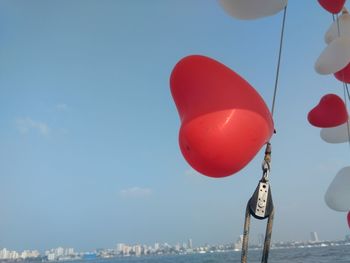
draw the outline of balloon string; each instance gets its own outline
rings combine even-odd
[[[347,99],[348,98],[350,102],[350,96],[347,83],[344,80],[344,72],[342,72],[343,78],[343,89],[345,105],[347,113],[348,116],[348,112]],[[350,146],[350,131],[349,122],[349,118],[347,118],[347,123],[346,121],[347,126],[347,130],[348,140],[349,148]],[[338,33],[338,37],[340,37],[340,28],[339,17],[337,13],[336,17],[337,29]],[[334,13],[333,15],[333,22],[334,20]]]
[[[276,70],[276,74],[274,90],[273,99],[271,109],[271,114],[273,118],[275,108],[275,104],[277,93],[279,76],[281,60],[283,43],[284,36],[285,22],[286,21],[287,5],[284,9],[283,19],[281,32],[279,50],[278,57],[278,61]]]
[[[340,31],[339,18],[337,13],[336,17],[337,27],[338,37],[340,37]]]
[[[349,97],[349,95],[348,88],[346,83],[343,83],[344,96],[345,104],[346,109],[348,109],[347,105],[346,92]],[[349,121],[349,117],[347,120],[347,130],[348,138],[349,148],[350,146],[350,132]]]
[[[350,95],[348,87],[348,84],[344,82],[346,88],[347,96],[350,102]]]

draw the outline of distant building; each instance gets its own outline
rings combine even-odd
[[[60,247],[59,247],[55,249],[55,253],[57,257],[64,255],[64,248]]]
[[[311,237],[311,240],[309,241],[314,242],[319,242],[319,238],[318,237],[317,232],[312,232],[310,233]]]
[[[234,249],[235,251],[239,251],[242,250],[243,239],[243,235],[240,235],[236,242],[234,244]]]
[[[64,255],[65,254],[67,256],[71,256],[75,254],[74,252],[74,248],[69,248],[65,249]]]
[[[117,254],[121,254],[123,251],[124,244],[122,243],[118,243],[116,247],[116,250]]]
[[[154,250],[157,251],[158,251],[160,247],[159,243],[155,243],[154,246]]]
[[[23,259],[32,258],[36,258],[40,256],[40,255],[39,251],[35,250],[31,251],[29,250],[25,250],[22,252],[20,257]]]
[[[192,249],[193,248],[192,239],[188,239],[188,249]]]
[[[48,261],[55,261],[56,259],[55,253],[48,253],[47,256]]]
[[[141,256],[141,254],[142,250],[141,245],[138,245],[134,246],[134,251],[136,256]]]

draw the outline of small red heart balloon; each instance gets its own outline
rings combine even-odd
[[[308,115],[308,120],[311,125],[322,128],[326,128],[335,127],[340,125],[344,123],[348,120],[348,115],[345,104],[341,98],[334,94],[328,94],[323,96],[320,101],[318,105],[311,110]]]
[[[177,63],[172,72],[170,79],[171,92],[181,119],[181,126],[179,134],[179,142],[181,151],[184,157],[191,166],[200,173],[212,177],[224,177],[236,173],[250,162],[265,143],[269,141],[274,131],[273,121],[270,112],[262,98],[251,85],[236,73],[224,65],[208,57],[197,55],[193,55],[184,58]]]
[[[318,0],[319,4],[325,9],[329,12],[333,14],[336,14],[340,12],[344,6],[346,0]]]
[[[347,215],[347,220],[349,228],[350,228],[350,210]]]
[[[334,74],[334,75],[339,81],[347,83],[350,83],[350,62],[346,67],[339,71]]]

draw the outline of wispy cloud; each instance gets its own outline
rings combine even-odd
[[[56,105],[56,109],[59,111],[68,111],[69,109],[68,105],[64,103],[61,103]]]
[[[28,118],[20,118],[16,120],[16,126],[20,133],[22,134],[26,134],[33,130],[37,131],[40,135],[46,136],[49,134],[50,130],[49,126],[45,123],[40,121],[36,121],[32,119],[27,117]]]
[[[124,189],[119,192],[120,196],[124,198],[142,198],[150,196],[152,194],[152,190],[148,188],[135,187],[131,187],[133,188]]]

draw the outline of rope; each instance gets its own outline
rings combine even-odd
[[[276,96],[277,96],[278,84],[280,68],[282,52],[284,35],[285,23],[286,19],[287,7],[287,5],[284,9],[283,19],[281,32],[280,39],[279,50],[278,57],[278,61],[276,71],[276,75],[274,89],[273,99],[271,109],[272,118],[273,117],[275,108]]]
[[[286,17],[287,9],[287,5],[284,9],[282,25],[279,46],[278,59],[276,71],[276,75],[274,89],[273,98],[271,108],[271,114],[273,118],[275,108],[276,98],[277,94],[279,77],[283,45],[284,35]],[[251,217],[250,204],[251,198],[248,202],[245,215],[245,221],[244,226],[242,248],[241,259],[241,263],[247,263],[248,247],[249,234]],[[267,263],[270,249],[272,232],[273,221],[274,215],[274,209],[272,206],[272,211],[268,218],[267,226],[266,228],[265,239],[262,258],[261,261],[263,263]],[[271,145],[269,141],[266,146],[264,160],[262,168],[263,168],[263,178],[267,183],[270,168],[271,154]]]
[[[251,215],[249,205],[249,200],[248,202],[245,215],[245,219],[243,235],[242,248],[241,259],[241,263],[247,263],[249,236],[250,227]],[[269,254],[271,241],[272,231],[274,216],[274,208],[268,218],[265,235],[265,238],[261,263],[267,263]]]
[[[241,258],[241,263],[245,263],[247,262],[248,248],[249,233],[250,227],[250,222],[251,216],[249,206],[249,200],[246,208],[245,219],[243,235],[242,247]]]
[[[348,87],[348,85],[349,84],[345,83],[344,82],[346,90],[349,101],[350,101],[350,95]]]
[[[336,18],[337,26],[338,37],[340,37],[340,31],[339,18],[338,14],[336,14]]]

